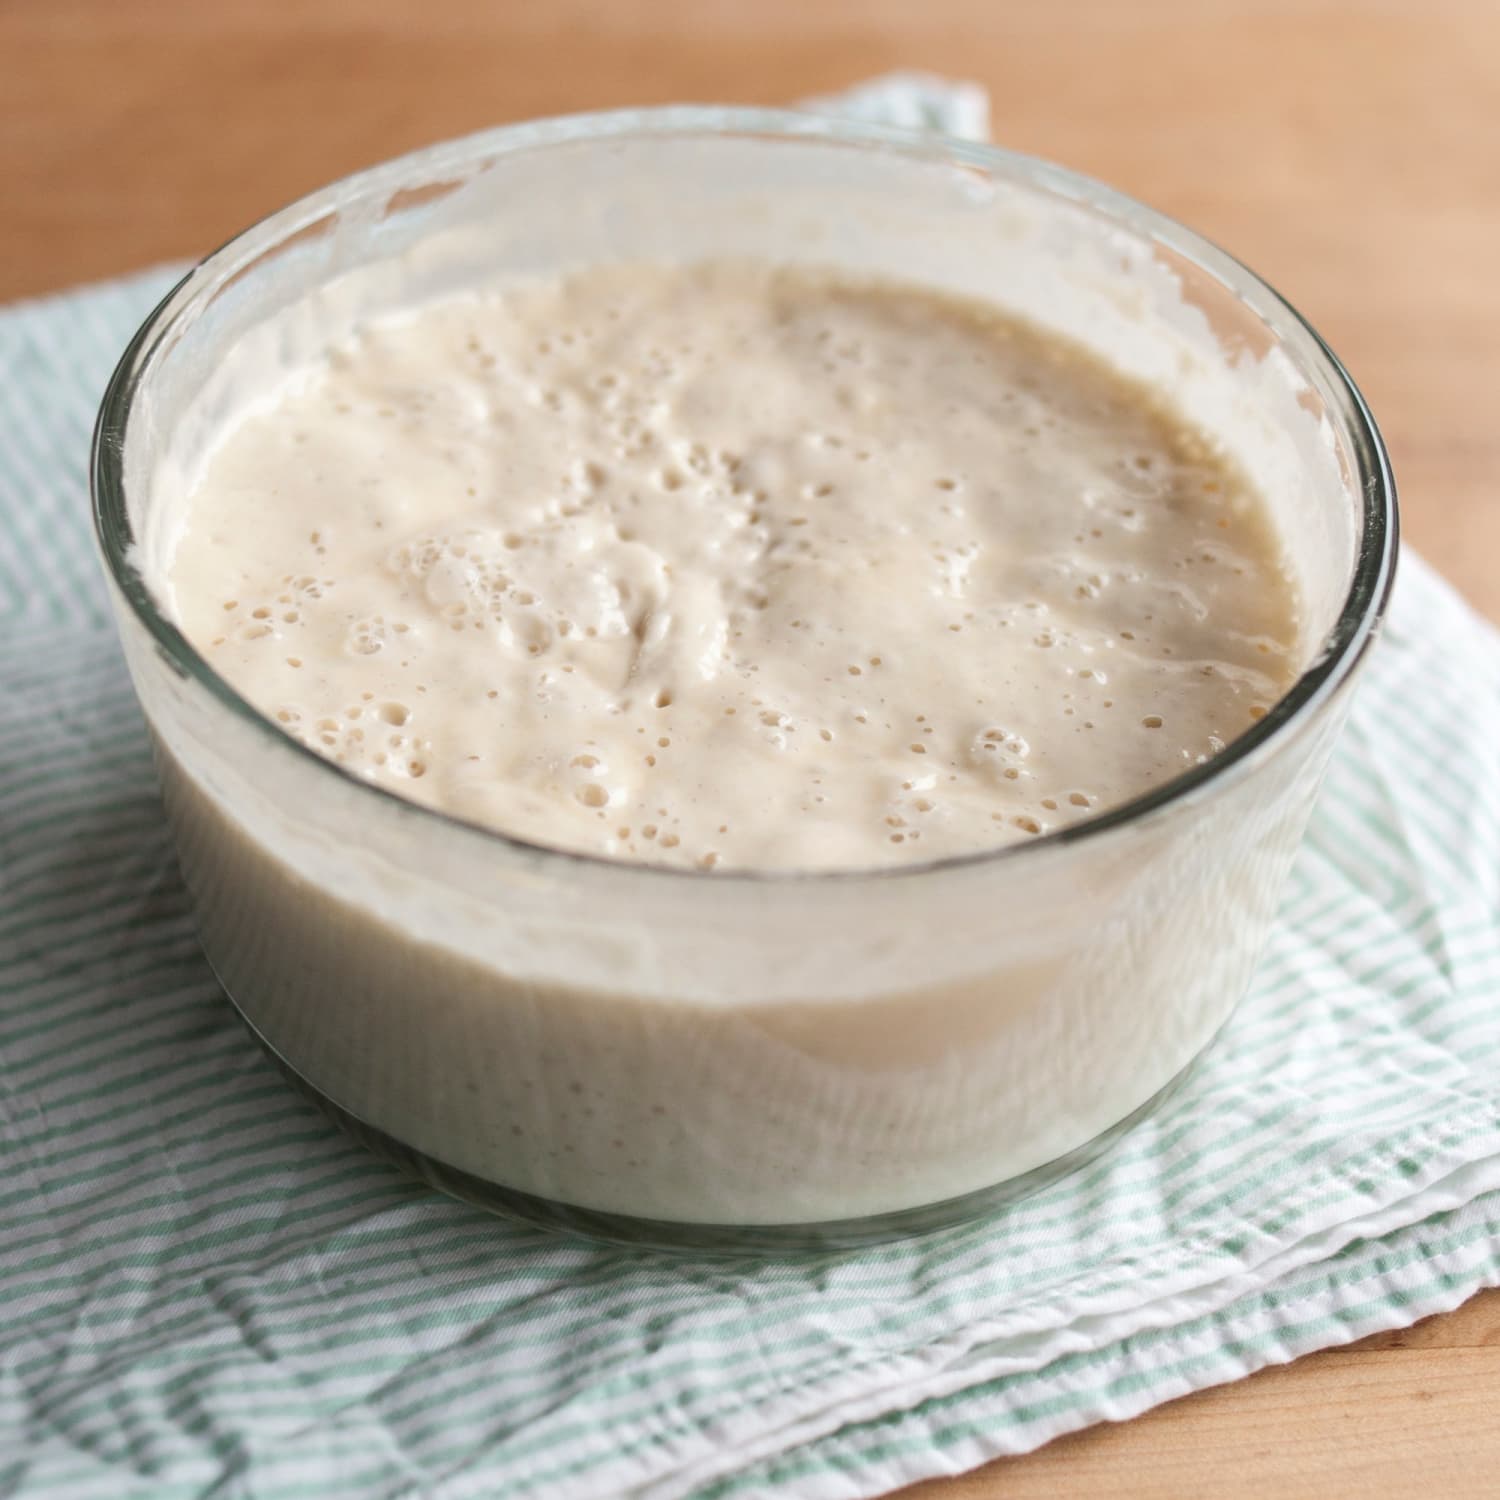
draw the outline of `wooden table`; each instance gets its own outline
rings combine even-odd
[[[204,251],[281,202],[351,169],[423,143],[528,115],[668,100],[786,102],[901,66],[975,78],[990,88],[996,139],[1108,180],[1230,246],[1299,305],[1344,357],[1385,428],[1401,486],[1406,537],[1493,617],[1500,608],[1500,6],[1493,0],[1195,0],[698,0],[426,0],[131,0],[0,0],[0,177],[7,198],[0,236],[0,299],[34,293]],[[909,1500],[1109,1494],[1113,1497],[1493,1496],[1500,1492],[1500,1293],[1483,1294],[1451,1315],[1173,1403],[1122,1426],[1096,1428],[1028,1456],[909,1492]]]

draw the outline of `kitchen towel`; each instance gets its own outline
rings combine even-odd
[[[284,1083],[234,1018],[198,950],[88,534],[85,460],[93,414],[111,363],[177,271],[165,270],[0,311],[0,1494],[87,1497],[650,1497],[771,1496],[848,1500],[1035,1447],[1059,1434],[1454,1306],[1500,1274],[1500,637],[1408,553],[1387,630],[1375,651],[1251,994],[1183,1090],[1106,1157],[1016,1207],[962,1229],[866,1252],[771,1261],[681,1259],[609,1249],[510,1226],[409,1183],[350,1143]],[[982,129],[983,94],[932,80],[896,79],[859,92],[850,108],[952,131]]]

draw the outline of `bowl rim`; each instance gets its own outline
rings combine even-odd
[[[105,388],[92,437],[90,483],[95,539],[108,578],[174,671],[204,687],[222,706],[320,769],[398,810],[546,863],[639,879],[658,875],[721,888],[738,883],[771,886],[897,881],[1029,859],[1138,826],[1250,773],[1289,741],[1352,676],[1378,634],[1394,584],[1399,528],[1396,488],[1385,443],[1361,392],[1337,356],[1295,307],[1240,261],[1184,225],[1090,177],[1023,153],[930,133],[798,111],[711,105],[674,105],[565,115],[496,127],[403,154],[336,180],[261,218],[199,261],[160,301],[127,344]],[[134,402],[166,337],[202,296],[256,262],[263,253],[350,203],[452,168],[480,173],[499,157],[559,146],[667,136],[815,141],[1009,177],[1104,214],[1184,257],[1233,293],[1304,357],[1304,374],[1320,374],[1319,395],[1330,397],[1353,452],[1361,504],[1359,541],[1348,589],[1337,617],[1305,670],[1264,716],[1213,757],[1126,801],[1031,839],[925,861],[823,869],[742,867],[707,870],[588,852],[532,840],[434,808],[364,779],[297,741],[221,677],[158,604],[136,562],[124,480],[124,456]]]

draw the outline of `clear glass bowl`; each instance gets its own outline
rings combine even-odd
[[[1190,232],[1093,182],[1001,150],[793,114],[677,107],[522,124],[436,147],[343,180],[273,215],[203,262],[155,311],[124,354],[99,415],[93,471],[97,529],[126,657],[158,751],[165,800],[210,961],[245,1020],[285,1069],[359,1137],[443,1189],[529,1221],[637,1243],[729,1249],[851,1245],[946,1225],[985,1211],[1077,1165],[1155,1104],[1207,1046],[1245,990],[1392,578],[1396,503],[1385,451],[1359,392],[1319,337],[1262,281]],[[533,272],[622,257],[688,258],[725,253],[848,265],[986,297],[1089,344],[1122,369],[1153,382],[1234,454],[1264,491],[1289,542],[1309,621],[1306,669],[1283,701],[1216,759],[1126,805],[1023,845],[922,866],[832,874],[693,873],[562,853],[462,823],[373,788],[298,745],[214,674],[155,595],[168,501],[234,403],[255,360],[293,366],[359,320],[500,272]]]

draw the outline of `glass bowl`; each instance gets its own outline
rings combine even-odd
[[[325,188],[259,223],[194,269],[141,327],[112,378],[99,417],[92,468],[97,533],[129,670],[151,729],[168,812],[208,958],[245,1022],[286,1071],[359,1138],[440,1188],[525,1221],[634,1243],[729,1250],[848,1246],[944,1226],[986,1212],[1078,1165],[1160,1101],[1208,1045],[1245,991],[1393,576],[1397,513],[1386,453],[1360,394],[1317,334],[1260,279],[1189,231],[1092,181],[998,149],[790,113],[687,107],[566,118],[503,128],[400,158]],[[1274,509],[1304,601],[1307,659],[1288,695],[1217,758],[1126,804],[1022,845],[928,864],[836,873],[691,872],[567,853],[466,824],[376,789],[299,745],[225,683],[181,633],[157,592],[172,500],[260,371],[296,367],[361,320],[482,279],[624,258],[692,259],[722,253],[878,271],[991,300],[1080,341],[1162,392],[1244,466]]]

